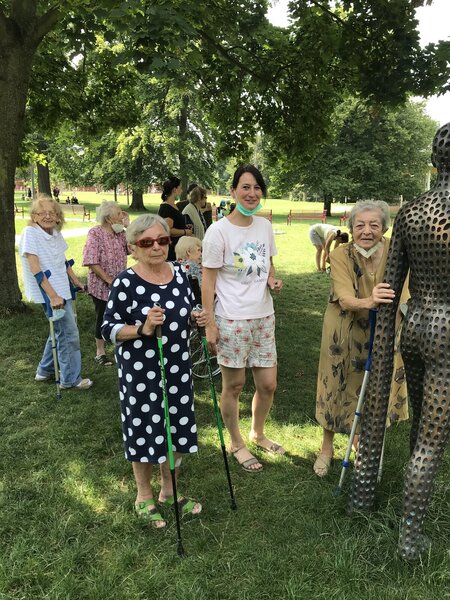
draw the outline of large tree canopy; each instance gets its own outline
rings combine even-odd
[[[424,2],[405,0],[293,0],[290,4],[293,25],[284,30],[271,26],[265,17],[267,3],[255,0],[151,0],[98,0],[94,4],[81,0],[58,1],[38,0],[0,0],[0,218],[6,230],[0,245],[0,267],[8,284],[0,287],[0,306],[12,308],[20,303],[14,256],[14,175],[24,130],[28,91],[32,77],[33,95],[29,104],[30,131],[50,134],[62,117],[85,123],[86,131],[105,133],[104,116],[109,115],[113,128],[119,123],[122,129],[145,126],[139,114],[139,122],[130,123],[137,105],[133,93],[125,110],[125,96],[115,106],[113,93],[135,77],[127,65],[147,78],[151,76],[181,97],[178,115],[179,165],[188,164],[189,116],[197,112],[213,130],[219,156],[245,157],[257,131],[271,132],[274,147],[297,156],[312,156],[330,133],[332,110],[349,93],[380,102],[401,103],[409,92],[431,94],[448,82],[448,46],[443,44],[420,51],[413,9]],[[99,41],[121,49],[114,59],[124,70],[113,69],[110,60],[89,62],[90,54]],[[138,166],[144,162],[145,149],[140,142],[132,147]]]
[[[430,170],[431,142],[438,125],[429,117],[423,114],[423,105],[411,103],[398,108],[374,107],[360,100],[351,99],[342,104],[335,113],[336,136],[323,146],[315,158],[305,165],[301,181],[309,192],[323,196],[328,194],[342,200],[346,197],[351,201],[368,198],[380,199],[393,203],[398,203],[400,194],[406,201],[424,192]]]

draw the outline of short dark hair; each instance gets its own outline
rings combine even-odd
[[[198,187],[198,184],[194,182],[190,184],[189,185],[187,189],[187,194],[189,195],[192,190],[196,187]]]
[[[241,177],[244,173],[249,173],[253,175],[261,189],[264,197],[268,196],[267,195],[267,187],[263,177],[261,173],[258,168],[253,165],[247,164],[249,165],[244,165],[237,168],[233,176],[232,185],[232,189],[236,189],[238,185],[239,181]]]

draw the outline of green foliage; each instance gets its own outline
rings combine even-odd
[[[343,105],[337,116],[338,129],[336,137],[323,147],[313,161],[306,165],[303,181],[308,189],[317,193],[331,193],[337,198],[342,199],[346,196],[353,200],[364,198],[376,198],[396,203],[400,194],[406,199],[411,199],[424,191],[426,183],[426,177],[430,170],[431,143],[437,127],[436,123],[424,114],[422,105],[411,103],[397,109],[390,110],[385,107],[373,107],[361,101],[350,100]]]
[[[425,115],[423,104],[410,102],[398,108],[376,106],[360,99],[349,98],[337,107],[330,122],[334,132],[330,133],[328,142],[323,144],[312,160],[300,162],[288,156],[277,162],[272,160],[269,170],[269,177],[278,193],[290,191],[298,184],[311,196],[322,196],[330,192],[336,199],[342,200],[346,197],[352,201],[363,198],[377,198],[396,203],[400,194],[406,199],[411,199],[424,191],[430,168],[431,143],[438,124]],[[272,152],[273,141],[269,138],[268,153]]]

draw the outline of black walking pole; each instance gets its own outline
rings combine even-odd
[[[169,459],[169,464],[172,482],[177,534],[177,552],[180,557],[185,557],[185,552],[182,543],[179,510],[177,495],[176,480],[174,454],[172,446],[172,442],[169,407],[167,391],[166,379],[162,339],[162,325],[157,325],[156,330],[157,343],[158,347],[161,376],[161,382],[163,398],[167,444]],[[157,303],[155,306],[159,306]]]
[[[346,471],[350,465],[349,458],[351,453],[353,440],[361,414],[363,404],[370,373],[372,356],[372,352],[374,337],[377,311],[374,309],[369,309],[369,322],[370,330],[368,354],[364,369],[364,375],[353,422],[346,452],[342,464],[342,468],[339,482],[334,492],[335,497],[336,496],[340,495]]]
[[[59,375],[59,368],[58,364],[56,340],[54,329],[54,315],[50,300],[48,296],[42,287],[42,283],[44,276],[49,280],[51,273],[48,269],[44,273],[41,271],[33,275],[35,278],[43,297],[45,307],[44,308],[47,317],[49,321],[50,333],[55,376],[56,388],[56,399],[61,401],[61,391]]]
[[[227,455],[224,441],[223,430],[219,406],[217,399],[213,373],[211,365],[211,360],[205,333],[205,328],[201,326],[197,325],[198,330],[201,337],[203,350],[207,366],[210,385],[211,397],[212,397],[217,426],[224,462],[231,501],[231,507],[233,510],[237,510],[237,506],[233,490],[230,474]],[[194,311],[202,311],[202,306],[197,304]]]

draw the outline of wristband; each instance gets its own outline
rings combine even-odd
[[[152,337],[153,334],[147,334],[143,332],[143,330],[144,324],[140,324],[137,330],[137,335],[140,337]]]

